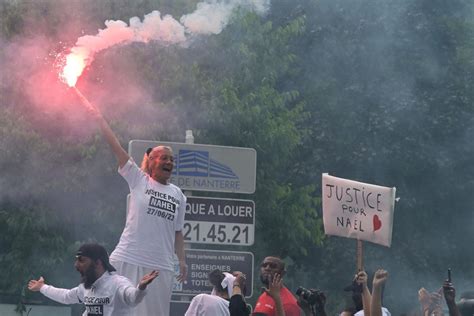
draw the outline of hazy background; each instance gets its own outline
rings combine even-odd
[[[451,267],[457,294],[473,288],[474,232],[473,100],[474,48],[473,5],[471,1],[403,0],[366,0],[274,1],[227,1],[224,9],[205,12],[202,24],[220,16],[216,28],[206,32],[203,24],[192,32],[182,23],[185,36],[178,41],[159,39],[126,42],[97,51],[76,86],[102,110],[125,147],[130,138],[184,142],[185,129],[193,129],[196,143],[256,148],[258,157],[256,194],[234,196],[256,200],[256,245],[241,250],[255,253],[256,266],[265,255],[282,255],[290,266],[286,282],[293,291],[300,285],[323,289],[328,295],[327,309],[332,315],[341,310],[349,294],[342,291],[355,273],[355,240],[323,236],[320,199],[321,173],[396,188],[400,201],[396,204],[392,248],[366,244],[364,260],[370,273],[382,266],[390,272],[384,303],[395,316],[418,307],[417,292],[422,285],[431,291],[438,290]],[[180,17],[196,11],[198,1],[62,0],[21,1],[0,0],[0,265],[0,291],[4,301],[25,302],[41,298],[23,290],[27,280],[42,275],[55,286],[73,287],[79,279],[71,265],[77,245],[88,240],[100,241],[112,251],[123,229],[127,185],[116,172],[116,161],[74,94],[57,77],[58,56],[75,46],[78,38],[87,35],[96,36],[106,20],[123,20],[127,26],[131,17],[143,18],[156,9],[181,24]]]

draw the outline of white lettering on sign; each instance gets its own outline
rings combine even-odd
[[[225,205],[222,209],[219,205],[217,214],[220,215],[228,216],[241,217],[252,217],[253,215],[252,208],[248,206],[227,205]]]

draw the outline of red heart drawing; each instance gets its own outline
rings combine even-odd
[[[374,232],[378,230],[382,227],[382,223],[378,216],[376,215],[374,215],[373,218],[373,224]]]

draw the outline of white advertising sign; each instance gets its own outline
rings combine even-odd
[[[128,152],[139,166],[147,149],[148,148],[160,145],[169,146],[173,149],[175,165],[172,173],[171,182],[184,190],[201,191],[228,192],[233,193],[246,193],[251,194],[255,192],[256,176],[256,149],[248,148],[223,146],[166,142],[162,142],[139,140],[133,140],[129,142],[129,147]]]
[[[392,230],[396,187],[391,188],[334,177],[327,174],[322,174],[322,194],[323,216],[324,227],[326,235],[332,235],[363,240],[390,247],[392,238]]]

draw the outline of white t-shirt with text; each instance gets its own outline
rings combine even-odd
[[[141,302],[146,293],[146,290],[140,290],[135,286],[126,278],[115,273],[105,272],[101,277],[94,282],[90,289],[86,289],[83,284],[71,289],[66,289],[58,288],[48,285],[41,286],[40,292],[47,297],[62,304],[84,304],[85,308],[83,315],[118,316],[126,316],[130,315],[132,308]]]
[[[119,171],[128,183],[130,190],[129,208],[124,229],[117,246],[110,256],[112,260],[127,262],[139,266],[155,269],[173,271],[175,232],[183,230],[186,202],[186,197],[178,187],[172,184],[164,185],[156,181],[138,167],[131,158]]]

